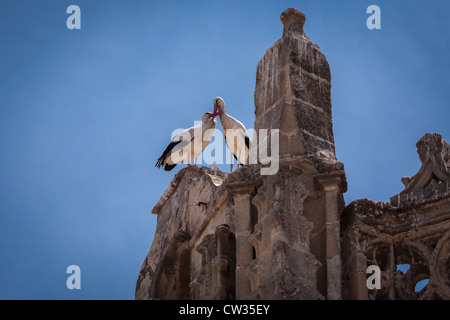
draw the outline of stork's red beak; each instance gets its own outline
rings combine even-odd
[[[216,104],[214,106],[214,110],[212,116],[215,117],[219,114],[218,113],[217,111],[219,106]]]

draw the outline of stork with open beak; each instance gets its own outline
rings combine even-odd
[[[159,158],[155,166],[159,168],[163,167],[165,171],[171,171],[177,164],[185,162],[189,165],[191,160],[194,159],[194,165],[196,165],[197,159],[210,142],[216,126],[215,116],[210,112],[206,112],[202,117],[202,124],[184,130],[175,136]]]
[[[237,162],[237,166],[248,164],[250,145],[250,137],[248,132],[244,125],[239,121],[225,112],[225,102],[220,96],[213,99],[214,109],[212,117],[219,116],[224,135],[225,141],[232,157],[234,156]],[[231,158],[230,171],[232,171],[233,165],[233,158]]]

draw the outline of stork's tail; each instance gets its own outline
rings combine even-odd
[[[162,165],[161,158],[159,158],[156,163],[155,166],[155,167],[159,169],[159,167],[160,169]]]

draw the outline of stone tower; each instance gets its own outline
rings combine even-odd
[[[215,167],[207,168],[187,167],[178,172],[152,212],[158,215],[156,233],[150,250],[141,268],[136,287],[135,299],[342,299],[342,272],[340,236],[340,215],[344,207],[343,194],[347,188],[343,165],[335,156],[331,106],[331,77],[328,63],[318,46],[312,43],[304,33],[305,14],[291,8],[282,13],[281,20],[284,26],[283,35],[264,55],[257,65],[255,96],[255,130],[279,129],[280,153],[279,171],[273,175],[261,175],[261,164],[247,165],[227,175]]]

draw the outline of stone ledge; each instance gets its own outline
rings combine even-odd
[[[167,202],[178,187],[181,181],[186,174],[207,175],[209,176],[213,185],[218,186],[227,178],[227,174],[221,171],[215,166],[210,168],[206,167],[201,167],[191,165],[184,168],[179,171],[173,178],[171,182],[167,188],[164,192],[160,199],[151,211],[152,213],[157,215],[166,202]]]
[[[446,197],[450,196],[450,181],[447,181],[439,183],[431,184],[424,188],[416,190],[406,193],[400,193],[390,198],[390,204],[395,207],[408,206],[412,206],[416,204],[430,202],[430,201],[434,202],[439,200],[442,197]]]

